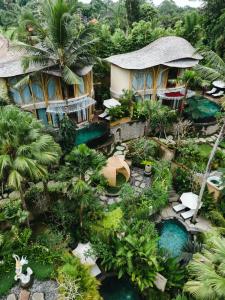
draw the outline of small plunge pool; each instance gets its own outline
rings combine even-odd
[[[165,251],[169,256],[173,257],[177,257],[181,255],[183,247],[185,246],[188,241],[190,237],[190,235],[186,229],[179,221],[174,219],[166,220],[158,224],[159,238],[159,247],[160,249]]]
[[[129,281],[130,280],[124,279],[119,279],[115,277],[109,277],[105,279],[104,279],[100,287],[100,293],[104,300],[140,300],[140,298],[136,290]]]

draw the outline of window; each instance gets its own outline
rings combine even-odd
[[[168,74],[167,87],[170,88],[174,87],[176,86],[176,82],[178,74],[178,69],[176,68],[169,68]]]

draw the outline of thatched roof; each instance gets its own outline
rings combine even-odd
[[[34,72],[42,70],[47,73],[60,77],[61,75],[55,64],[51,62],[46,66],[36,65],[38,64],[32,65],[25,71],[24,71],[22,64],[22,59],[26,54],[25,52],[17,51],[11,47],[10,48],[10,43],[7,39],[2,36],[0,36],[0,78],[12,77],[14,76],[21,75]],[[92,68],[92,66],[87,66],[83,68],[76,71],[76,72],[79,76],[83,76],[90,72]]]
[[[119,55],[115,55],[108,58],[105,60],[111,63],[125,69],[132,69],[139,70],[153,67],[158,65],[162,65],[173,66],[180,68],[192,67],[198,63],[198,61],[202,59],[202,56],[196,53],[196,49],[186,40],[182,38],[174,36],[170,36],[164,37],[158,39],[147,46],[139,50]]]

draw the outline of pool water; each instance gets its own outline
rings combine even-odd
[[[91,124],[83,128],[77,130],[76,133],[75,141],[75,145],[85,144],[101,137],[107,133],[107,127],[102,124],[95,123],[97,124]]]
[[[179,221],[175,220],[165,220],[160,224],[159,231],[160,236],[159,241],[159,248],[165,251],[169,256],[173,257],[177,257],[181,255],[182,251],[183,248],[188,241],[189,239],[189,234],[186,229]]]
[[[128,280],[122,279],[118,279],[115,277],[109,277],[104,280],[100,288],[100,293],[104,300],[140,300],[140,297],[139,297],[137,292]]]
[[[217,113],[221,112],[221,107],[216,103],[212,101],[211,101],[203,96],[194,96],[190,98],[189,98],[187,102],[188,102],[188,105],[197,108],[195,109],[199,119],[213,118],[215,117]]]

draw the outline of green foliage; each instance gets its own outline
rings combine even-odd
[[[29,181],[43,180],[46,178],[49,165],[57,163],[61,154],[61,150],[58,144],[54,142],[53,137],[42,132],[43,125],[35,118],[30,113],[21,111],[20,109],[15,106],[9,106],[11,105],[0,108],[0,130],[1,134],[0,145],[0,178],[3,183],[19,191],[22,204],[24,210],[27,210],[26,203],[24,199],[24,185]]]
[[[149,139],[143,138],[139,138],[141,139],[138,139],[130,141],[128,145],[129,149],[128,157],[132,159],[132,163],[135,165],[140,166],[142,161],[148,160],[152,160],[152,158],[156,158],[158,156],[159,148],[159,147],[155,141]]]
[[[34,261],[30,261],[29,264],[34,273],[35,278],[42,281],[47,280],[51,278],[54,272],[54,266],[51,264],[47,264],[44,262],[37,261],[37,262]]]
[[[76,292],[77,296],[78,297],[74,299],[80,300],[84,299],[91,300],[102,300],[98,290],[99,283],[96,278],[90,275],[90,271],[88,267],[81,264],[78,258],[75,257],[68,253],[65,253],[62,258],[63,264],[58,270],[58,280],[61,288],[59,290],[60,294],[66,297],[71,296]],[[78,283],[79,289],[77,294],[77,291],[69,291],[68,285],[65,285],[65,281],[69,281],[73,282]],[[72,299],[71,297],[68,299]]]
[[[224,284],[224,267],[225,245],[225,239],[220,237],[214,231],[213,234],[207,236],[205,240],[205,244],[202,253],[195,254],[193,259],[188,266],[189,276],[190,276],[188,281],[185,285],[184,290],[192,295],[198,299],[222,299],[225,297]]]
[[[133,22],[139,21],[140,15],[140,0],[126,0],[125,3],[127,14],[128,21],[131,26]]]
[[[94,232],[97,232],[98,235],[102,236],[102,238],[107,238],[111,235],[112,235],[120,228],[122,220],[123,214],[122,210],[119,207],[109,212],[105,212],[101,220],[96,223],[93,228]]]
[[[144,105],[146,106],[146,109],[148,113],[148,118],[150,121],[150,125],[149,123],[151,133],[161,136],[162,135],[166,136],[166,132],[177,118],[176,110],[172,110],[168,107],[164,105],[163,105],[158,101],[145,101]]]
[[[15,271],[12,267],[12,269],[6,272],[2,273],[0,269],[0,296],[6,295],[10,289],[15,283],[14,277],[15,275]]]
[[[95,176],[97,175],[106,163],[106,159],[103,154],[87,147],[85,144],[82,144],[78,146],[73,148],[71,152],[66,156],[66,160],[69,164],[69,166],[77,176],[78,175],[80,179],[85,179],[85,175],[86,175],[88,171],[91,172],[95,172]]]
[[[177,193],[181,194],[186,191],[189,190],[191,190],[192,186],[192,174],[188,171],[183,168],[178,167],[178,168],[175,169],[173,176],[173,186],[175,189]]]
[[[20,50],[26,50],[29,55],[23,58],[23,62],[22,63],[25,70],[33,63],[43,65],[51,63],[54,65],[58,65],[62,78],[65,83],[70,85],[75,84],[81,84],[81,78],[73,71],[77,68],[80,68],[92,64],[95,60],[92,49],[96,41],[93,37],[93,25],[83,23],[78,15],[74,13],[74,6],[63,0],[59,0],[53,1],[51,0],[47,2],[41,2],[39,5],[39,9],[40,13],[35,17],[31,14],[27,13],[22,24],[26,30],[26,26],[32,27],[36,40],[42,44],[42,49],[35,46],[31,46],[27,44],[16,44]]]
[[[0,221],[7,221],[12,225],[18,225],[22,223],[26,220],[28,216],[28,212],[23,210],[21,206],[21,201],[19,200],[15,200],[17,201],[11,201],[5,204],[0,210]]]
[[[109,113],[110,119],[111,121],[115,121],[125,117],[129,117],[129,112],[127,108],[128,107],[125,107],[121,105],[122,106],[119,106],[113,107],[108,110],[108,115]]]
[[[75,142],[76,132],[76,126],[72,120],[71,120],[66,114],[60,122],[60,130],[59,132],[62,138],[62,140],[60,143],[61,146],[64,152],[67,153],[71,151],[74,146]]]
[[[148,113],[145,106],[144,106],[142,102],[138,102],[134,104],[133,110],[133,114],[132,118],[135,120],[144,122],[145,121],[148,119]]]
[[[224,56],[224,27],[225,23],[224,14],[225,4],[223,0],[204,0],[203,15],[203,27],[205,28],[206,34],[206,44],[210,46],[212,49],[217,51],[219,55]]]
[[[171,292],[173,288],[182,288],[184,283],[185,283],[185,268],[179,264],[179,262],[176,258],[168,257],[163,256],[160,262],[160,263],[163,267],[163,269],[161,272],[162,275],[166,278],[167,278],[167,282],[166,289]]]

